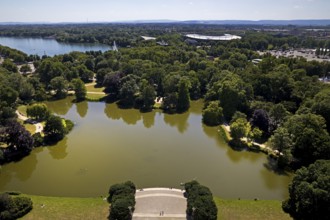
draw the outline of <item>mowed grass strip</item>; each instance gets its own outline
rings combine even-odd
[[[91,84],[90,85],[86,85],[86,88],[87,92],[104,92],[105,87],[95,87],[95,85]]]
[[[28,195],[26,196],[31,198],[33,202],[33,210],[21,219],[28,220],[45,220],[52,219],[71,220],[81,219],[100,220],[106,220],[109,214],[109,205],[102,197],[90,198],[78,198],[56,197],[32,196]],[[256,201],[252,200],[236,200],[222,199],[215,197],[214,199],[218,208],[218,220],[265,220],[263,219],[271,220],[287,220],[291,219],[289,215],[283,212],[281,206],[281,201],[273,200],[260,200]]]
[[[25,105],[22,105],[18,106],[17,110],[24,115],[27,116],[27,111],[26,113],[27,109],[27,106]]]
[[[57,197],[53,197],[35,196],[25,195],[31,198],[33,202],[33,208],[30,213],[29,213],[21,219],[28,220],[47,220],[51,219],[70,220],[79,220],[83,219],[96,220],[106,220],[109,214],[109,203],[105,200],[100,197],[96,198],[77,198]]]
[[[87,93],[86,98],[87,96],[87,100],[99,100],[107,96],[106,94],[99,94]]]
[[[218,198],[214,198],[218,209],[218,219],[221,220],[266,220],[264,219],[271,220],[287,220],[292,219],[288,214],[284,213],[281,206],[282,202],[275,200],[260,200],[256,201],[252,200],[226,200]]]

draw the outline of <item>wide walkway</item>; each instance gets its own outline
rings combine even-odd
[[[135,210],[133,214],[133,220],[149,220],[147,219],[154,220],[160,219],[162,220],[166,219],[181,220],[186,219],[186,215],[187,201],[183,194],[185,192],[179,189],[167,188],[149,188],[145,189],[136,191],[136,197],[135,195],[136,201]]]

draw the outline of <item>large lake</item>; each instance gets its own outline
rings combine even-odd
[[[113,49],[110,46],[101,44],[92,44],[66,43],[62,43],[58,42],[54,39],[32,38],[8,37],[0,37],[0,44],[12,48],[22,51],[29,55],[34,55],[36,54],[40,56],[46,55],[48,56],[52,56],[60,54],[65,54],[74,51],[84,52],[89,51],[102,51],[102,52]]]
[[[213,194],[225,198],[236,198],[283,199],[287,196],[288,186],[292,176],[279,175],[266,168],[267,158],[264,154],[244,151],[234,151],[225,143],[219,134],[218,128],[205,126],[201,122],[202,101],[192,102],[190,111],[183,114],[165,114],[159,111],[143,113],[133,109],[127,110],[119,109],[116,104],[111,104],[90,102],[72,103],[72,98],[46,103],[54,113],[75,121],[75,127],[69,135],[55,146],[34,149],[29,156],[16,163],[11,163],[3,166],[0,172],[0,191],[7,190],[15,190],[30,194],[58,196],[77,196],[81,197],[106,195],[110,185],[131,179],[139,188],[152,187],[173,187],[180,188],[180,183],[194,179],[211,188]]]

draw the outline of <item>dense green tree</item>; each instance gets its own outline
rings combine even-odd
[[[154,87],[147,82],[146,80],[142,80],[141,87],[141,92],[140,96],[143,103],[142,105],[142,109],[145,110],[151,110],[153,107],[155,102],[156,94]]]
[[[18,69],[16,65],[9,59],[5,59],[2,64],[2,67],[6,69],[11,72],[16,73],[18,72]]]
[[[203,111],[202,114],[202,121],[207,125],[214,126],[219,125],[222,121],[222,119],[223,115],[221,106],[219,101],[211,101]]]
[[[115,96],[119,95],[119,91],[121,87],[121,78],[125,77],[124,76],[124,74],[120,72],[113,72],[109,73],[104,76],[103,85],[104,86],[106,87],[105,91],[111,94],[109,95]]]
[[[202,220],[206,219],[210,220],[214,220],[217,219],[217,211],[218,211],[214,201],[213,198],[212,194],[209,188],[201,185],[196,181],[193,181],[185,183],[185,189],[187,196],[187,214],[194,219]]]
[[[25,64],[20,67],[20,73],[21,71],[24,75],[25,74],[32,71],[30,66],[27,64]]]
[[[237,119],[241,118],[245,120],[247,120],[247,115],[244,113],[237,111],[236,111],[233,116],[230,122],[230,124],[231,124],[237,120]]]
[[[94,75],[94,73],[88,69],[87,68],[85,65],[81,65],[77,67],[77,69],[79,76],[82,81],[87,82],[91,81]]]
[[[165,96],[162,104],[162,108],[166,111],[172,112],[176,110],[176,108],[178,100],[178,94],[174,92],[175,93],[170,93]]]
[[[268,133],[269,132],[269,128],[270,120],[267,112],[263,109],[256,109],[253,113],[251,120],[251,123],[252,127],[257,127],[263,131],[264,133]]]
[[[242,81],[237,75],[230,73],[229,74],[225,76],[223,80],[221,80],[219,90],[218,90],[220,102],[223,109],[224,116],[228,119],[230,119],[237,110],[242,111],[246,111],[247,106],[247,102],[251,97],[253,93],[252,87]]]
[[[263,133],[264,132],[257,127],[254,127],[248,134],[248,140],[257,141],[262,137]]]
[[[14,120],[10,120],[5,123],[4,128],[5,129],[1,129],[0,134],[0,142],[6,143],[8,147],[7,148],[13,155],[17,154],[20,155],[24,155],[29,153],[33,148],[33,138],[32,138],[30,133],[18,122]]]
[[[7,103],[5,104],[8,106],[10,106],[15,103],[18,97],[18,92],[13,89],[12,88],[5,85],[1,85],[3,86],[0,86],[0,98],[1,102]]]
[[[330,205],[330,160],[319,160],[312,164],[308,168],[304,167],[296,171],[295,175],[293,178],[292,182],[289,186],[289,198],[282,203],[282,207],[284,211],[290,214],[293,218],[298,220],[311,219],[329,219]]]
[[[55,90],[55,96],[58,98],[63,98],[67,96],[68,84],[68,82],[61,76],[59,76],[54,78],[50,81],[50,85],[53,90]]]
[[[183,112],[189,109],[190,105],[189,85],[188,83],[189,83],[187,79],[182,78],[179,82],[178,93],[177,110],[179,112]]]
[[[308,165],[312,163],[318,159],[330,159],[330,137],[325,128],[325,120],[321,116],[312,114],[308,114],[304,114],[291,116],[283,125],[285,129],[279,128],[276,130],[274,135],[271,139],[272,146],[277,149],[286,153],[285,150],[289,147],[291,148],[289,154],[290,152],[297,161],[302,165]]]
[[[93,71],[94,71],[95,65],[95,63],[93,59],[92,58],[88,58],[84,63],[84,64],[87,68],[88,70]]]
[[[246,137],[247,137],[250,131],[251,131],[251,127],[249,123],[246,119],[242,118],[238,118],[237,120],[232,123],[231,122],[230,128],[230,132],[232,137],[234,141],[239,141],[241,138]]]
[[[27,116],[32,118],[38,121],[42,121],[47,119],[50,115],[50,112],[45,104],[34,104],[32,105],[27,107],[26,113],[27,111]]]
[[[42,61],[40,65],[37,69],[38,74],[40,78],[40,81],[47,84],[54,78],[56,77],[63,76],[65,71],[67,68],[60,62],[54,62],[48,59],[46,59]]]
[[[270,120],[273,127],[272,130],[277,128],[279,126],[284,123],[286,119],[290,114],[283,105],[283,104],[280,103],[273,106],[272,107],[269,114],[270,116]]]
[[[311,107],[312,111],[317,114],[321,115],[326,121],[327,125],[327,129],[330,130],[330,91],[328,88],[327,90],[323,90],[320,92],[314,97],[313,104]]]
[[[311,114],[305,115],[296,115],[292,117],[288,120],[287,126],[289,133],[294,134],[293,140],[294,144],[293,151],[293,155],[301,159],[305,163],[313,162],[317,159],[330,159],[330,137],[325,129],[326,127],[325,122],[323,118],[319,116]]]
[[[19,98],[24,101],[28,101],[32,99],[35,95],[35,90],[32,85],[25,80],[24,80],[19,88]]]
[[[60,140],[63,139],[63,138],[67,132],[67,130],[63,119],[58,116],[52,115],[51,115],[47,118],[46,123],[46,124],[44,128],[45,140],[48,142],[55,142]]]
[[[32,201],[31,199],[26,197],[18,196],[13,197],[6,193],[2,193],[1,195],[0,193],[0,219],[3,220],[11,220],[20,218],[27,214],[32,208]]]
[[[108,201],[109,202],[111,203],[109,219],[112,220],[119,219],[128,220],[132,219],[132,214],[134,210],[135,202],[135,196],[136,188],[133,182],[129,181],[127,181],[127,182],[119,184],[112,185],[109,190],[109,194]]]
[[[84,100],[86,97],[87,92],[84,82],[80,79],[73,79],[72,82],[74,88],[76,99],[77,101]]]
[[[121,82],[121,87],[119,91],[120,103],[122,105],[126,107],[131,107],[134,105],[136,96],[139,91],[139,88],[138,83],[139,77],[137,77],[133,75],[130,75],[123,77],[120,82]]]

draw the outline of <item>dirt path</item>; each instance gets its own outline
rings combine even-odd
[[[35,134],[36,133],[41,133],[43,130],[43,125],[40,123],[36,123],[34,124],[36,128]],[[29,119],[29,118],[24,115],[17,110],[16,109],[16,114],[20,120],[21,120],[25,121]]]
[[[249,143],[253,143],[252,144],[259,147],[261,151],[265,152],[269,152],[274,155],[276,155],[280,152],[278,152],[269,147],[264,144],[260,144],[256,142],[252,141]],[[227,124],[225,124],[224,123],[223,128],[230,133],[230,126]],[[246,137],[242,137],[244,138],[241,138],[241,140],[247,143],[249,142],[247,138]]]

